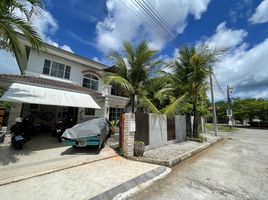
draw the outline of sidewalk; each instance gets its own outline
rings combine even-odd
[[[81,151],[80,154],[61,156],[63,157],[56,157],[48,159],[41,158],[38,160],[31,160],[33,161],[21,164],[16,164],[4,166],[0,166],[0,186],[3,185],[16,182],[37,176],[39,176],[55,172],[74,167],[102,160],[108,159],[114,157],[118,157],[114,150],[109,147],[106,147],[100,151],[102,152],[98,154],[89,154]]]
[[[161,147],[146,151],[143,157],[132,157],[131,159],[138,161],[151,163],[168,166],[171,167],[199,152],[207,148],[217,142],[223,139],[221,138],[223,137],[216,137],[210,134],[206,134],[203,136],[207,137],[207,142],[201,143],[190,141],[181,142],[173,144],[166,145]]]
[[[0,186],[1,199],[6,200],[20,199],[23,200],[56,200],[61,199],[68,200],[75,199],[73,200],[88,199],[100,199],[104,200],[113,199],[122,199],[126,197],[130,194],[138,190],[147,186],[160,178],[162,178],[170,172],[170,168],[165,167],[152,164],[137,162],[125,159],[119,156],[94,162],[76,167],[74,167],[60,171],[53,172],[45,175],[35,177],[9,184]]]

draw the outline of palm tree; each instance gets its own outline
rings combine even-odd
[[[221,48],[214,49],[207,46],[202,46],[198,48],[192,47],[184,47],[180,49],[179,55],[175,61],[169,66],[172,73],[166,73],[172,81],[171,87],[163,88],[161,92],[163,93],[172,91],[172,97],[171,104],[166,107],[163,111],[168,116],[173,116],[179,112],[179,109],[182,105],[182,101],[188,103],[192,104],[193,116],[194,116],[193,131],[193,137],[199,137],[198,124],[198,104],[200,101],[204,92],[207,88],[207,84],[209,73],[209,67],[218,62],[220,57],[226,50]]]
[[[146,42],[141,42],[136,48],[132,46],[129,42],[125,42],[123,46],[124,46],[124,51],[120,53],[116,52],[112,53],[111,58],[114,62],[113,73],[107,72],[103,74],[103,81],[107,84],[112,85],[122,90],[130,97],[131,106],[132,108],[132,112],[136,111],[135,110],[135,98],[137,95],[140,106],[142,104],[144,109],[148,110],[152,112],[158,112],[158,111],[145,95],[143,88],[144,83],[149,80],[150,73],[154,67],[159,65],[162,62],[158,61],[154,61],[154,58],[157,53],[157,51],[149,48]]]
[[[0,5],[0,49],[4,49],[11,52],[15,54],[20,54],[21,52],[19,46],[18,35],[17,37],[18,32],[23,33],[32,46],[37,49],[43,47],[43,43],[35,28],[33,26],[32,21],[36,16],[38,17],[41,13],[43,6],[42,0],[1,0]],[[18,17],[14,12],[20,11],[25,17]]]

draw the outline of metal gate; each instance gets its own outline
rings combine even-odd
[[[167,137],[168,141],[173,140],[177,139],[176,138],[176,132],[175,128],[176,130],[175,126],[176,128],[175,122],[175,118],[170,118],[172,119],[167,118]]]
[[[142,141],[146,144],[144,145],[149,145],[149,115],[144,113],[135,113],[136,129],[135,137],[135,141]]]

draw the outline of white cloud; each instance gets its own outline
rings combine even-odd
[[[59,28],[58,23],[55,18],[51,15],[51,13],[46,10],[43,10],[42,13],[43,14],[39,17],[32,17],[33,25],[37,30],[43,40],[47,43],[57,47],[61,48],[70,52],[73,52],[70,46],[69,46],[65,44],[61,45],[54,41],[51,37],[57,32]],[[15,10],[16,15],[18,15],[18,16],[26,19],[25,15],[20,12],[19,10]]]
[[[268,37],[262,42],[250,48],[244,40],[247,34],[243,29],[235,30],[227,28],[225,24],[220,24],[217,29],[214,35],[213,35],[205,41],[208,44],[215,44],[216,38],[224,44],[225,43],[230,49],[229,53],[225,56],[221,63],[217,64],[214,68],[215,75],[221,87],[226,87],[228,84],[234,87],[234,96],[259,98],[260,97],[264,98],[268,98],[268,91],[267,87],[268,83],[268,65],[267,67],[268,59],[267,55],[268,47]],[[224,97],[218,91],[216,99],[220,99]],[[222,88],[224,92],[226,88]],[[217,85],[214,87],[217,88]]]
[[[130,41],[135,42],[146,39],[151,47],[158,49],[164,48],[163,47],[167,41],[167,40],[158,35],[156,32],[151,29],[143,22],[144,18],[140,19],[141,14],[137,14],[138,16],[134,14],[119,1],[117,0],[108,0],[106,4],[107,9],[108,13],[105,19],[97,23],[96,28],[97,37],[96,38],[97,48],[106,54],[114,50],[120,50],[123,41]],[[194,0],[190,1],[186,0],[170,0],[166,1],[156,0],[151,0],[150,3],[157,11],[168,23],[177,33],[182,33],[187,25],[187,17],[192,14],[196,20],[200,19],[203,12],[205,12],[210,1],[211,0]],[[139,8],[132,2],[134,1],[126,0],[122,2],[130,8],[134,8],[136,13],[140,13],[141,12]]]
[[[228,29],[226,26],[226,22],[223,22],[217,26],[216,31],[214,35],[208,39],[207,39],[205,43],[211,46],[219,46],[228,48],[232,48],[235,47],[243,42],[244,38],[247,36],[247,32],[246,31],[242,29],[236,30]]]
[[[268,0],[263,0],[260,4],[256,9],[252,16],[250,17],[249,21],[254,24],[258,24],[268,22]]]
[[[11,74],[20,74],[20,70],[18,66],[17,62],[14,56],[10,53],[4,50],[0,50],[0,73]]]

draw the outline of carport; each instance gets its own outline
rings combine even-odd
[[[2,89],[6,90],[4,94],[1,96],[0,101],[12,102],[11,107],[7,131],[9,133],[9,127],[14,124],[16,117],[25,117],[33,112],[37,113],[34,123],[43,125],[39,127],[49,127],[45,129],[41,129],[41,134],[35,134],[31,140],[36,140],[41,150],[45,142],[51,142],[49,143],[57,142],[57,140],[51,136],[51,131],[57,121],[68,117],[70,112],[75,119],[74,122],[79,122],[88,119],[83,116],[85,108],[91,108],[96,109],[96,113],[100,116],[103,116],[101,107],[104,100],[100,93],[96,91],[92,91],[86,88],[67,82],[63,82],[37,77],[18,75],[6,75],[0,74],[0,84]],[[9,142],[9,135],[8,133],[5,140]],[[43,138],[40,140],[34,136]],[[59,142],[57,146],[62,145]],[[31,144],[28,148],[32,148]],[[24,146],[27,148],[28,145]]]

